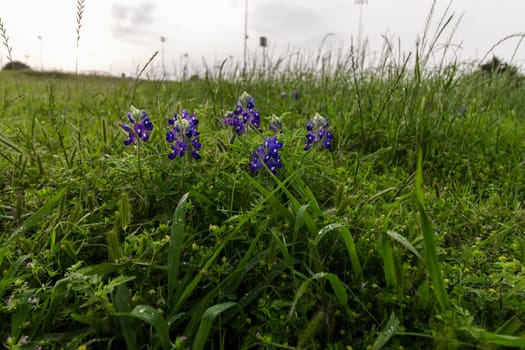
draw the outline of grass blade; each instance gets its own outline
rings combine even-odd
[[[422,154],[420,149],[418,155],[418,159],[416,177],[415,181],[416,189],[415,188],[419,208],[423,235],[424,239],[424,257],[432,281],[434,294],[442,311],[449,307],[449,303],[444,281],[442,275],[441,268],[438,259],[433,229],[429,219],[424,209],[424,198],[422,188],[423,181],[422,168]]]
[[[127,317],[123,316],[119,316],[119,322],[124,340],[125,340],[127,349],[131,350],[135,350],[137,347],[137,335],[135,329],[134,322]],[[114,302],[115,311],[123,313],[131,311],[131,295],[129,289],[123,284],[117,285],[116,292]]]
[[[174,212],[168,251],[168,290],[169,306],[173,305],[173,296],[178,277],[180,264],[180,256],[183,248],[185,215],[186,209],[186,203],[189,193],[185,193],[180,199]]]
[[[118,313],[117,316],[128,316],[136,318],[145,322],[154,327],[157,333],[160,342],[163,349],[166,350],[171,349],[167,322],[165,320],[160,312],[156,309],[148,305],[138,305],[129,313]]]
[[[314,244],[317,246],[324,236],[328,233],[334,230],[339,229],[347,250],[352,266],[353,271],[358,283],[361,284],[364,280],[363,272],[362,269],[355,244],[351,235],[348,229],[343,224],[336,223],[330,224],[322,228],[319,232],[315,240],[314,239]]]
[[[387,344],[390,339],[396,332],[399,327],[400,323],[399,319],[398,319],[394,313],[392,313],[387,324],[376,340],[373,345],[372,350],[378,350],[382,348],[383,346]]]
[[[523,322],[515,315],[509,319],[501,326],[496,330],[496,333],[501,334],[511,335],[518,331],[523,325]]]
[[[339,302],[344,309],[348,311],[348,295],[346,291],[346,287],[342,281],[340,280],[338,276],[332,273],[321,272],[315,274],[310,278],[304,281],[298,289],[290,310],[288,316],[288,317],[292,317],[295,311],[296,306],[299,300],[307,290],[310,283],[314,280],[324,279],[328,280]]]
[[[43,220],[46,216],[50,214],[55,205],[60,201],[66,192],[67,188],[64,188],[58,193],[48,201],[40,208],[35,212],[19,227],[11,234],[6,241],[2,243],[0,250],[0,265],[1,267],[6,252],[7,246],[18,237],[22,235]]]
[[[294,227],[294,237],[298,238],[299,228],[300,230],[302,223],[303,225],[303,218],[309,206],[309,204],[305,204],[299,208],[296,214],[296,217]]]
[[[64,188],[48,201],[40,208],[35,212],[18,228],[17,228],[4,244],[4,248],[8,244],[14,240],[19,236],[23,234],[43,220],[47,215],[49,215],[54,206],[60,201],[68,188]],[[1,265],[1,258],[0,263]]]
[[[345,243],[352,265],[354,276],[356,277],[359,284],[363,283],[364,279],[363,272],[358,256],[356,247],[352,237],[349,231],[346,227],[341,227],[341,234]]]
[[[238,304],[234,302],[227,302],[215,305],[208,308],[204,313],[192,347],[193,350],[199,350],[204,349],[205,344],[215,319],[218,315],[236,305]]]
[[[385,279],[388,287],[396,287],[397,285],[398,279],[395,266],[395,262],[390,240],[387,239],[387,235],[383,232],[381,235],[381,251],[383,259],[384,267]]]
[[[508,347],[519,348],[525,348],[525,337],[521,337],[501,334],[485,331],[481,331],[478,336],[479,341]]]
[[[294,315],[296,307],[297,304],[299,300],[307,290],[308,287],[311,282],[311,279],[306,279],[297,290],[294,300],[292,303],[288,316],[290,318]]]
[[[415,247],[403,236],[396,232],[388,230],[387,233],[388,236],[396,241],[402,245],[420,259],[423,260],[423,258],[419,253]]]
[[[337,298],[342,306],[345,307],[348,303],[348,296],[346,291],[345,286],[341,281],[338,276],[332,273],[320,273],[313,276],[312,278],[318,279],[319,278],[326,278],[329,282]]]
[[[22,276],[18,276],[14,277],[19,268],[22,264],[29,256],[27,255],[22,255],[13,263],[11,264],[9,268],[5,273],[0,280],[0,296],[1,298],[3,294],[5,289],[13,282],[18,278],[25,278]]]

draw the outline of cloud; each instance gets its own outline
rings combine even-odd
[[[156,4],[152,2],[148,2],[144,1],[135,6],[126,4],[114,4],[111,9],[112,19],[111,27],[113,35],[118,39],[138,41],[142,40],[152,35],[150,29],[151,25],[155,23],[155,18],[154,13],[156,8]]]
[[[251,15],[251,22],[250,27],[259,34],[268,36],[271,40],[283,43],[293,43],[304,44],[311,41],[319,42],[323,35],[330,31],[330,26],[329,19],[326,15],[326,8],[319,7],[319,2],[307,1],[285,2],[281,0],[269,0],[259,5],[259,7],[249,11]]]
[[[241,0],[228,0],[228,1],[230,4],[231,5],[235,8],[238,7],[239,4],[240,6]],[[243,1],[243,5],[244,7],[244,3]]]

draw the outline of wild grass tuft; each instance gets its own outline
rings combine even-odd
[[[12,63],[13,62],[12,57],[12,48],[9,43],[9,38],[7,34],[7,30],[1,18],[0,19],[0,35],[2,38],[2,42],[7,51],[7,55],[8,61]]]
[[[80,31],[82,24],[82,20],[84,12],[85,4],[85,0],[77,0],[76,5],[76,33],[77,35],[76,46],[78,50],[80,39]]]

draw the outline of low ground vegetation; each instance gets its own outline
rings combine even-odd
[[[354,65],[352,69],[334,69],[326,72],[298,69],[282,74],[256,70],[247,77],[209,72],[203,78],[186,81],[151,81],[29,72],[0,72],[0,273],[0,341],[9,349],[252,349],[380,349],[476,348],[525,347],[525,207],[525,87],[509,83],[509,74],[462,74],[457,65],[425,73],[417,67],[386,65],[379,71],[362,71]]]

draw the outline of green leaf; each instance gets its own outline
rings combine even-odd
[[[515,315],[509,319],[501,326],[496,330],[496,333],[501,334],[511,335],[518,331],[523,325],[523,322]]]
[[[22,276],[18,276],[14,277],[18,269],[22,264],[29,256],[30,255],[22,255],[13,263],[11,265],[8,270],[2,277],[0,280],[0,297],[2,296],[4,291],[7,286],[13,282],[18,278],[26,278]],[[32,274],[28,274],[26,275],[30,275]]]
[[[398,328],[399,328],[400,322],[394,313],[392,313],[387,324],[376,340],[373,345],[372,350],[378,350],[382,348],[390,339],[396,333]]]
[[[110,273],[111,273],[122,270],[124,267],[124,265],[119,265],[111,263],[100,263],[102,264],[93,265],[78,269],[78,272],[84,275],[90,276],[91,275],[104,275]]]
[[[396,272],[394,256],[390,242],[387,238],[384,232],[381,235],[381,251],[383,259],[385,278],[387,285],[392,287],[396,287],[398,283],[398,277]]]
[[[162,347],[165,350],[171,349],[168,327],[167,323],[160,312],[156,309],[148,305],[137,305],[132,311],[131,313],[118,313],[117,316],[128,316],[136,318],[145,322],[150,325],[154,327],[156,331]]]
[[[22,332],[26,326],[25,325],[29,320],[30,315],[31,311],[31,306],[27,300],[30,294],[26,292],[21,297],[19,302],[16,307],[16,309],[12,318],[11,326],[12,326],[11,332],[11,336],[13,339],[17,339],[21,336]],[[5,325],[2,326],[5,327]]]
[[[388,230],[387,233],[388,236],[395,240],[406,248],[410,251],[420,259],[423,260],[423,258],[419,253],[415,247],[403,236],[396,232]]]
[[[501,334],[494,333],[486,331],[481,331],[479,334],[479,341],[508,347],[519,348],[525,348],[525,337],[521,337]]]
[[[299,229],[300,229],[302,224],[303,224],[303,218],[309,206],[309,204],[304,204],[306,205],[303,205],[298,209],[296,213],[296,217],[294,227],[294,237],[298,237]]]
[[[185,193],[180,199],[174,212],[168,251],[168,294],[169,306],[173,305],[173,298],[179,272],[180,264],[180,256],[182,251],[184,240],[184,228],[186,208],[186,203],[189,193]]]
[[[275,182],[279,186],[270,193],[275,196],[275,193],[280,190],[286,195],[294,212],[299,212],[301,205],[298,199],[288,190],[287,185],[290,181],[295,180],[300,182],[295,173],[291,175],[283,181],[279,180],[273,173],[269,172]],[[314,221],[309,213],[305,210],[302,220],[311,233],[317,233],[318,229]],[[280,211],[283,216],[287,214],[286,218],[289,223],[292,224],[292,222],[289,211],[280,201],[278,197],[274,197],[274,201],[271,203],[279,206],[277,207],[283,208]],[[254,179],[249,174],[245,173],[248,180],[265,196],[270,192],[267,190]],[[314,197],[309,197],[314,199],[309,200],[311,208],[315,209],[317,205],[316,201]],[[304,192],[304,186],[300,190]],[[285,168],[286,164],[283,160]]]
[[[348,305],[348,297],[345,285],[341,281],[338,276],[332,273],[318,273],[311,278],[315,279],[326,278],[330,283],[331,286],[334,291],[337,298],[342,306],[345,307]]]
[[[15,240],[18,236],[22,235],[30,229],[39,223],[47,216],[50,214],[54,206],[61,200],[65,193],[68,187],[64,188],[53,197],[47,201],[44,205],[35,212],[19,227],[15,230],[3,245],[5,250],[5,246]],[[2,262],[0,258],[0,264]]]
[[[0,144],[4,144],[6,146],[10,148],[18,153],[22,153],[22,151],[16,145],[9,141],[7,137],[1,134],[0,135]]]
[[[281,189],[278,187],[274,189],[275,190],[270,191],[263,186],[257,181],[248,173],[244,172],[245,178],[266,198],[262,201],[257,204],[261,205],[266,202],[275,207],[278,208],[279,212],[283,217],[290,225],[294,222],[292,216],[290,212],[286,206],[282,204],[277,195]]]
[[[234,302],[226,302],[224,303],[218,304],[210,307],[205,311],[202,317],[201,322],[194,341],[192,349],[195,350],[202,350],[204,347],[212,326],[215,319],[218,315],[236,305],[238,304]]]
[[[525,337],[515,336],[505,334],[501,334],[487,331],[481,328],[471,326],[460,328],[470,333],[476,339],[481,342],[515,348],[525,348]]]
[[[119,316],[119,322],[122,333],[125,340],[127,349],[131,350],[135,350],[137,347],[137,335],[135,330],[136,328],[133,321],[127,317],[123,316]],[[116,289],[115,296],[113,302],[115,310],[120,313],[126,313],[131,311],[131,294],[128,288],[124,284],[120,284]]]
[[[362,269],[355,244],[351,235],[347,227],[342,224],[336,223],[326,225],[320,230],[315,240],[314,239],[314,244],[317,246],[320,242],[329,232],[339,229],[342,238],[346,246],[348,255],[352,264],[353,273],[357,281],[357,284],[361,284],[364,280]]]
[[[292,317],[295,311],[296,306],[299,300],[306,291],[310,283],[314,280],[324,279],[328,280],[341,306],[346,309],[347,312],[349,312],[348,305],[348,296],[345,284],[342,283],[338,276],[332,273],[321,272],[315,274],[310,278],[304,281],[298,289],[290,310],[287,317]]]
[[[341,234],[345,243],[352,265],[353,271],[358,283],[361,284],[364,280],[362,268],[360,263],[355,244],[351,235],[349,231],[346,227],[341,227]]]
[[[297,290],[295,297],[287,317],[291,318],[295,312],[296,306],[299,300],[303,295],[306,291],[308,287],[311,282],[311,279],[306,279]]]
[[[417,199],[420,206],[424,206],[424,197],[422,189],[423,183],[422,161],[422,152],[420,149],[418,152],[418,158],[417,169],[415,179],[415,190]]]

